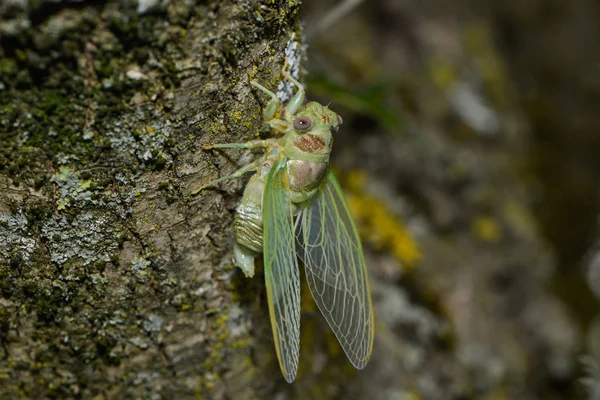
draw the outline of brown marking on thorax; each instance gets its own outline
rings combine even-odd
[[[324,139],[320,137],[309,134],[307,134],[298,139],[294,144],[297,148],[304,152],[311,153],[322,150],[324,149],[326,144]]]

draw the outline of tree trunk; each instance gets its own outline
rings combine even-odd
[[[210,179],[235,169],[235,161],[251,154],[232,151],[230,160],[199,149],[207,142],[239,142],[254,138],[261,128],[261,107],[265,96],[250,89],[249,80],[255,79],[274,89],[286,54],[296,75],[300,61],[298,1],[275,2],[211,0],[195,5],[190,1],[128,3],[114,2],[36,2],[28,9],[20,1],[1,4],[0,113],[0,398],[256,398],[271,393],[280,380],[260,279],[247,281],[231,263],[232,221],[243,183],[233,181],[195,197],[189,193]]]

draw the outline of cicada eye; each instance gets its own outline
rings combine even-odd
[[[310,118],[306,116],[299,116],[294,122],[294,128],[300,130],[304,130],[308,129],[312,126],[312,122]]]
[[[343,124],[343,120],[341,116],[339,115],[337,115],[337,119],[338,125],[342,125]]]

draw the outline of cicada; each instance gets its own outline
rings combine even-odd
[[[230,175],[219,178],[198,189],[195,193],[229,179],[239,178],[247,172],[256,171],[247,184],[240,204],[237,208],[234,223],[236,238],[234,249],[235,262],[249,278],[254,275],[254,259],[263,252],[268,304],[277,356],[281,370],[286,380],[291,383],[295,378],[298,369],[300,325],[300,279],[298,259],[305,265],[305,273],[311,294],[352,364],[359,369],[365,368],[372,352],[374,333],[374,318],[365,260],[357,230],[342,191],[329,163],[333,142],[332,133],[337,131],[343,121],[339,115],[317,102],[305,102],[305,88],[284,69],[283,75],[299,89],[283,109],[277,95],[255,81],[250,84],[271,97],[263,113],[264,119],[271,128],[283,134],[278,138],[237,143],[204,145],[203,149],[222,148],[265,148],[264,155]]]

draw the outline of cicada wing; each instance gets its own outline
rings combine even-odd
[[[356,368],[361,369],[365,367],[372,351],[374,334],[374,318],[365,260],[360,240],[355,225],[340,187],[331,169],[329,169],[322,186],[314,196],[312,204],[301,211],[296,222],[295,233],[297,241],[297,253],[306,266],[306,275],[309,287],[315,301],[337,338],[349,359]]]
[[[285,159],[275,163],[267,177],[263,196],[264,254],[265,276],[270,315],[277,355],[282,372],[286,380],[291,383],[294,379],[297,372],[299,355],[300,309],[300,279],[293,232],[293,218],[290,197],[284,186],[284,178],[287,182]]]

